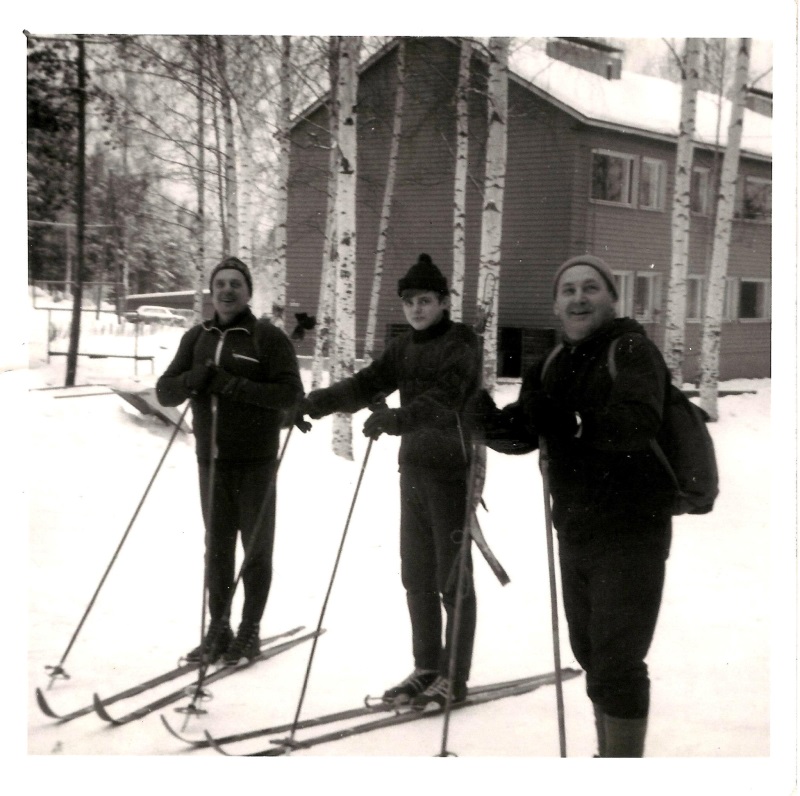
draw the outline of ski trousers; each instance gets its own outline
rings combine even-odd
[[[466,484],[464,480],[451,481],[432,478],[430,472],[407,468],[401,472],[401,517],[400,540],[401,575],[406,594],[412,633],[412,645],[415,668],[438,670],[443,677],[448,675],[454,623],[458,571],[465,514]],[[471,666],[477,611],[472,572],[471,546],[468,546],[455,657],[455,678],[464,682],[468,680]],[[442,605],[447,619],[444,646],[442,642]]]
[[[265,608],[272,580],[272,559],[274,543],[276,502],[275,488],[272,484],[276,474],[277,463],[273,460],[264,462],[234,462],[218,461],[215,466],[213,502],[209,498],[209,465],[199,462],[199,481],[202,511],[206,530],[205,541],[209,611],[211,620],[229,618],[236,571],[236,557],[237,535],[241,532],[242,548],[247,552],[247,560],[241,576],[244,590],[242,622],[248,624],[259,624]],[[259,524],[259,516],[266,497],[267,498]]]
[[[559,551],[563,599],[571,646],[577,660],[586,673],[586,687],[589,698],[609,716],[628,719],[646,718],[649,712],[650,682],[645,659],[654,634],[662,597],[667,553],[662,545],[633,546],[588,553],[561,545]]]

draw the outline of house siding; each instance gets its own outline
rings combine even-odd
[[[505,343],[525,350],[513,354],[517,371],[543,352],[553,339],[552,274],[560,261],[587,250],[606,258],[615,270],[651,271],[661,275],[660,311],[646,327],[652,338],[661,346],[671,257],[670,230],[676,144],[639,135],[587,126],[514,80],[509,83],[508,146],[498,323]],[[458,70],[458,46],[441,37],[407,39],[406,102],[378,316],[376,350],[381,351],[387,329],[404,321],[396,290],[397,281],[422,252],[428,252],[450,281],[452,274],[452,225],[455,148],[455,94]],[[391,50],[362,73],[359,85],[357,227],[356,351],[361,356],[388,161],[395,90],[396,50]],[[287,299],[289,311],[316,315],[325,220],[325,186],[328,158],[327,112],[322,106],[293,127],[289,198]],[[596,147],[665,161],[666,173],[662,210],[646,210],[590,200],[591,154]],[[485,64],[473,57],[466,234],[466,273],[462,320],[473,322],[480,251],[481,213],[486,131]],[[720,378],[769,376],[770,321],[736,321],[723,324]],[[737,219],[733,225],[729,271],[731,277],[769,279],[771,267],[771,224]],[[709,218],[692,215],[690,239],[690,273],[703,273],[710,256]],[[685,376],[692,380],[698,376],[701,323],[687,323]],[[740,173],[770,179],[770,164],[744,158]],[[712,153],[698,148],[694,163],[710,164]],[[300,353],[312,353],[313,334],[297,344]]]

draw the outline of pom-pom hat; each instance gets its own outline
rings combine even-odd
[[[445,296],[448,292],[447,280],[428,254],[422,253],[415,264],[410,267],[405,276],[398,281],[398,293],[401,297],[404,291],[411,289],[436,292]]]

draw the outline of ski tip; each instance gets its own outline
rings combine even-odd
[[[93,707],[97,715],[102,719],[111,724],[117,725],[121,724],[108,713],[103,702],[97,693],[93,693]]]
[[[189,745],[194,745],[192,741],[186,738],[176,731],[171,725],[163,714],[160,714],[160,718],[162,723],[167,731],[174,737],[179,740]]]
[[[61,717],[52,710],[46,700],[43,691],[37,686],[35,693],[38,706],[43,713],[50,718],[58,719]]]

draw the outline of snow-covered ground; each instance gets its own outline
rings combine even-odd
[[[553,687],[452,714],[448,745],[459,759],[436,763],[441,741],[441,719],[434,718],[297,752],[276,770],[249,773],[211,750],[190,751],[162,729],[160,712],[179,728],[184,717],[170,707],[119,729],[106,726],[93,713],[61,726],[46,718],[35,704],[34,689],[48,685],[45,665],[57,663],[126,529],[172,431],[101,388],[79,398],[71,391],[44,388],[64,385],[65,356],[46,361],[44,312],[30,312],[30,368],[13,368],[0,374],[0,395],[21,444],[6,448],[9,493],[26,497],[28,548],[7,561],[21,570],[15,599],[27,616],[27,655],[13,699],[27,716],[26,776],[62,787],[80,756],[92,756],[89,778],[74,786],[87,793],[106,755],[116,791],[151,787],[150,770],[180,778],[168,787],[273,788],[277,782],[304,794],[313,783],[354,792],[437,792],[446,773],[468,793],[501,787],[514,792],[581,793],[588,787],[626,785],[625,793],[788,793],[794,778],[795,735],[795,537],[793,491],[795,460],[776,460],[776,452],[794,451],[794,443],[772,435],[770,380],[736,381],[721,386],[749,391],[720,399],[721,420],[711,426],[720,465],[722,493],[710,516],[676,518],[663,607],[649,662],[654,687],[646,762],[593,761],[594,728],[582,676],[563,684],[569,761],[559,761],[556,701]],[[54,709],[63,713],[90,703],[92,692],[108,695],[170,667],[198,638],[202,579],[202,535],[192,437],[182,433],[175,440],[65,665],[72,679],[57,681],[46,694]],[[406,675],[412,666],[406,608],[399,577],[397,439],[383,437],[372,447],[317,647],[301,718],[350,707]],[[505,457],[490,452],[482,526],[512,581],[502,588],[475,552],[479,615],[471,685],[551,671],[553,663],[545,534],[537,456]],[[300,625],[316,627],[366,447],[358,415],[354,420],[354,462],[337,459],[330,450],[330,418],[316,423],[310,434],[293,433],[280,473],[274,584],[262,626],[262,636]],[[217,734],[292,721],[311,647],[306,644],[217,685],[206,716],[190,719],[185,732],[200,735],[204,727]],[[80,358],[77,383],[150,385],[170,360],[181,331],[170,329],[140,337],[140,353],[153,353],[155,368],[141,362],[136,376],[130,360]],[[87,328],[81,351],[112,344],[129,354],[133,339]],[[562,665],[575,666],[560,616]],[[501,405],[516,397],[517,384],[501,384],[496,398]],[[265,747],[262,739],[230,748],[239,753]]]

